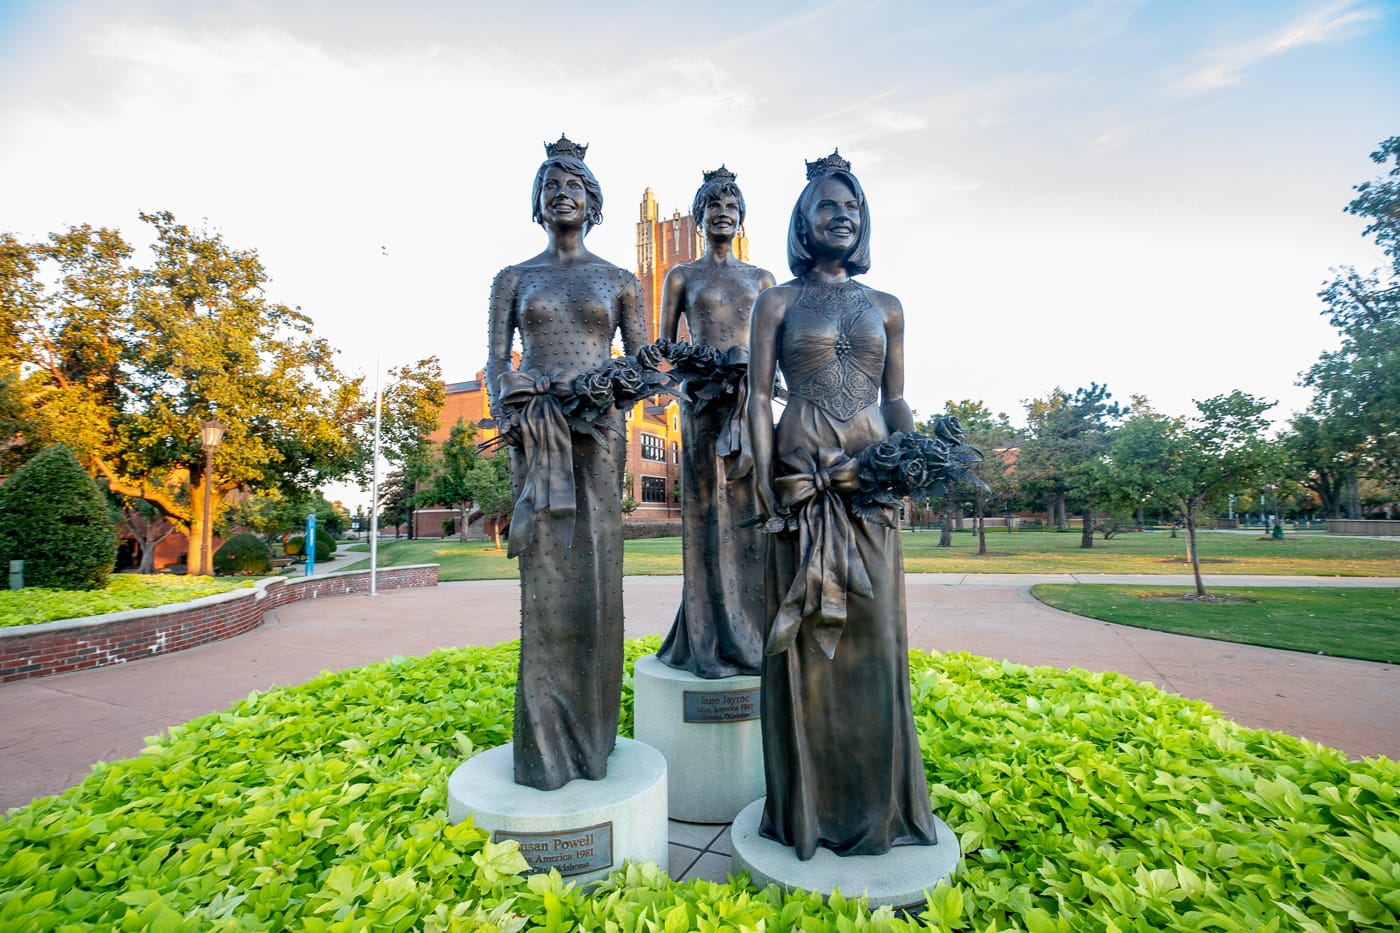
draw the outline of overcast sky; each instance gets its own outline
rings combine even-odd
[[[471,378],[484,363],[487,289],[496,270],[540,251],[545,235],[530,222],[529,189],[546,141],[564,133],[590,145],[588,161],[603,186],[605,222],[588,237],[594,253],[633,270],[638,200],[651,186],[664,212],[687,209],[703,170],[724,163],[737,172],[747,200],[752,259],[785,280],[785,224],[804,179],[803,163],[841,147],[872,203],[872,268],[863,281],[901,297],[907,312],[908,400],[925,416],[950,399],[977,398],[1021,421],[1024,400],[1098,380],[1124,402],[1139,393],[1170,414],[1235,387],[1279,401],[1278,417],[1307,405],[1295,378],[1335,341],[1314,297],[1332,265],[1377,265],[1358,220],[1342,213],[1355,184],[1381,173],[1368,157],[1382,139],[1400,132],[1400,4],[1393,2],[1057,2],[623,3],[0,2],[0,229],[35,238],[75,223],[114,226],[145,244],[138,211],[171,210],[179,221],[220,231],[231,246],[257,249],[272,279],[271,298],[302,307],[354,372],[438,354],[449,382]]]

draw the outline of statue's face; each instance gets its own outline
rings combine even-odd
[[[741,213],[738,198],[731,193],[717,193],[706,200],[704,212],[704,225],[708,233],[724,236],[735,236],[739,226]]]
[[[809,248],[815,253],[819,252],[842,254],[849,252],[856,244],[860,229],[861,217],[860,204],[851,188],[843,181],[833,178],[822,181],[815,190],[805,220]]]
[[[542,222],[546,225],[583,225],[587,219],[587,193],[582,179],[558,166],[550,166],[545,173],[540,189],[538,209]]]

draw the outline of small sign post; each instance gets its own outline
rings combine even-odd
[[[24,585],[23,576],[24,560],[11,560],[9,563],[9,590],[18,590],[22,589]]]

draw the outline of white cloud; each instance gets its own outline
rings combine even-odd
[[[1358,4],[1355,0],[1347,0],[1311,10],[1280,28],[1260,37],[1213,52],[1209,60],[1172,84],[1168,90],[1174,94],[1187,95],[1204,93],[1239,84],[1248,70],[1265,60],[1305,46],[1344,40],[1359,34],[1361,26],[1381,20],[1385,16],[1379,9]]]

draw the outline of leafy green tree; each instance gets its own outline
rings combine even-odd
[[[1174,497],[1169,491],[1174,480],[1172,444],[1184,426],[1184,420],[1162,414],[1154,410],[1146,398],[1135,395],[1130,406],[1130,414],[1114,433],[1105,463],[1103,501],[1114,510],[1134,513],[1138,522],[1143,522],[1148,501],[1168,502],[1170,511],[1176,512]]]
[[[116,231],[78,226],[21,249],[12,236],[0,244],[0,329],[15,338],[0,349],[0,363],[24,371],[21,391],[44,432],[65,441],[89,470],[105,478],[114,493],[151,501],[190,535],[190,569],[202,566],[204,529],[236,489],[273,489],[300,494],[365,467],[363,380],[349,380],[335,368],[331,347],[311,335],[311,321],[304,313],[266,298],[267,275],[254,251],[233,249],[219,235],[188,229],[167,212],[141,214],[154,231],[153,260],[143,268],[131,264],[132,250]],[[211,496],[214,515],[204,515],[205,458],[198,439],[201,422],[215,417],[227,428],[214,460]]]
[[[1016,442],[1017,433],[1006,414],[990,410],[983,401],[966,399],[959,401],[947,400],[942,415],[957,417],[964,428],[965,442],[979,450],[983,457],[976,470],[977,476],[990,486],[990,491],[968,483],[958,484],[950,489],[945,500],[944,519],[940,546],[951,546],[951,525],[948,505],[971,506],[975,517],[975,528],[979,541],[979,554],[986,554],[984,519],[988,501],[1009,501],[1014,495],[1014,475],[1002,453]],[[933,434],[933,419],[918,424],[918,430],[926,434]]]
[[[1027,492],[1044,497],[1048,511],[1059,530],[1067,529],[1066,512],[1071,509],[1080,512],[1083,521],[1081,548],[1093,548],[1094,512],[1104,494],[1107,479],[1102,458],[1109,448],[1113,427],[1123,415],[1123,409],[1112,398],[1106,387],[1092,382],[1089,388],[1077,388],[1072,395],[1058,387],[1042,399],[1031,400],[1027,405],[1029,437],[1022,446],[1016,464],[1017,475]]]
[[[482,456],[475,443],[476,428],[459,418],[451,430],[448,439],[440,444],[436,466],[419,498],[420,504],[442,504],[458,509],[457,532],[460,540],[465,542],[472,503],[476,494],[474,483],[476,468]]]
[[[1293,445],[1306,451],[1305,464],[1317,472],[1320,458],[1333,453],[1337,459],[1325,469],[1346,475],[1353,491],[1359,474],[1392,484],[1400,482],[1400,135],[1384,141],[1371,160],[1390,169],[1385,176],[1356,186],[1357,196],[1344,210],[1369,221],[1363,235],[1372,236],[1388,257],[1392,267],[1365,275],[1350,267],[1340,269],[1319,294],[1325,306],[1324,312],[1342,337],[1339,349],[1323,353],[1302,379],[1317,392],[1308,414],[1322,425],[1316,430],[1294,428],[1302,437]]]
[[[430,478],[434,469],[435,444],[428,437],[437,428],[446,393],[438,357],[432,356],[413,363],[390,368],[387,385],[382,394],[381,443],[385,459],[402,474],[403,493],[397,501],[402,514],[396,513],[395,526],[406,522],[410,539],[415,536],[413,516],[418,500],[416,493]]]
[[[213,566],[216,574],[268,574],[272,568],[271,557],[267,544],[257,535],[249,532],[234,535],[214,553]]]
[[[1348,491],[1366,469],[1367,447],[1365,436],[1349,428],[1355,426],[1345,417],[1328,417],[1315,409],[1297,415],[1292,420],[1289,431],[1281,439],[1289,459],[1289,472],[1299,477],[1301,483],[1317,496],[1325,516],[1329,518],[1343,518]],[[1360,518],[1359,513],[1349,517]]]
[[[1188,419],[1168,418],[1143,407],[1116,433],[1108,455],[1113,483],[1122,483],[1125,496],[1154,495],[1173,503],[1185,518],[1189,555],[1198,597],[1207,596],[1200,571],[1197,537],[1198,521],[1204,509],[1221,504],[1228,494],[1244,488],[1255,488],[1276,478],[1285,462],[1281,445],[1265,437],[1270,425],[1266,414],[1274,405],[1237,390],[1231,393],[1196,402],[1197,414]]]
[[[172,522],[153,504],[145,500],[122,496],[121,510],[123,523],[128,531],[135,535],[140,544],[140,560],[138,572],[142,574],[154,574],[156,570],[155,561],[156,549],[163,540],[178,531]]]
[[[509,469],[508,455],[498,454],[482,456],[473,468],[469,476],[469,484],[472,490],[475,505],[483,514],[485,523],[491,528],[496,550],[502,550],[501,535],[503,525],[513,510],[514,498]]]
[[[49,446],[24,464],[0,488],[0,567],[8,567],[10,560],[23,560],[25,585],[58,589],[83,590],[103,588],[115,564],[116,550],[115,527],[106,498],[68,449],[61,444]]]

